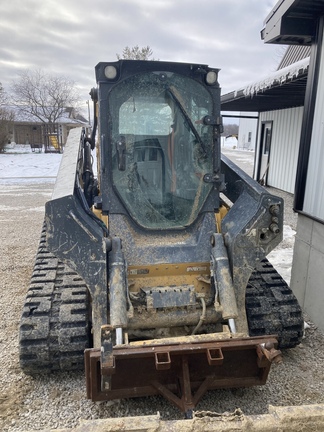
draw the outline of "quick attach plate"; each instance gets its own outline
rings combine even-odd
[[[142,288],[143,292],[145,292],[146,296],[147,308],[150,309],[169,308],[176,307],[195,306],[196,302],[195,289],[193,285],[182,285],[180,286],[154,287],[155,288]]]

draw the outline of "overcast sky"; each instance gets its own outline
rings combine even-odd
[[[175,61],[200,63],[221,69],[219,80],[224,94],[242,87],[263,78],[276,69],[282,55],[282,47],[264,44],[259,35],[265,19],[277,0],[104,0],[67,0],[63,2],[52,0],[0,0],[0,80],[6,91],[21,69],[41,68],[47,72],[66,75],[74,80],[80,88],[82,97],[86,100],[91,87],[95,87],[94,66],[101,61],[117,61],[116,53],[121,54],[125,46],[150,46],[154,54],[154,58],[165,61]]]

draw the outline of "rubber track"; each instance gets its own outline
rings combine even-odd
[[[85,282],[72,270],[66,266],[47,250],[45,242],[46,230],[44,225],[41,237],[30,285],[23,310],[20,326],[20,365],[25,372],[31,374],[55,370],[75,370],[84,368],[84,349],[89,346],[89,301],[88,292]]]
[[[252,274],[248,283],[246,293],[246,309],[250,336],[253,336],[277,334],[280,348],[292,348],[299,344],[303,335],[303,329],[304,323],[301,309],[296,298],[290,288],[268,260],[264,259]]]

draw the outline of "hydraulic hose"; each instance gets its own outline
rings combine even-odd
[[[195,335],[200,328],[204,321],[205,321],[206,317],[206,305],[205,301],[203,297],[200,297],[200,301],[202,305],[202,313],[201,315],[198,323],[194,330],[193,330],[191,334],[194,335]]]

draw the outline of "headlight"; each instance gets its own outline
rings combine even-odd
[[[206,83],[209,85],[214,85],[217,81],[218,75],[216,71],[209,71],[206,76]]]
[[[116,78],[117,74],[117,70],[115,66],[109,65],[110,66],[106,66],[104,71],[106,78],[110,79],[111,80]]]

